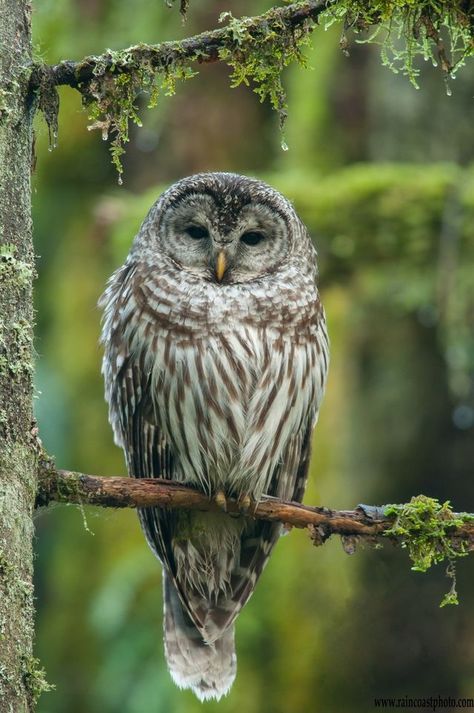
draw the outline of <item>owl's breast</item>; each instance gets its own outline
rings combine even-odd
[[[244,329],[191,338],[170,332],[160,338],[155,338],[151,385],[153,400],[160,424],[166,438],[171,444],[179,462],[179,474],[182,479],[196,484],[209,491],[224,485],[226,477],[237,465],[244,445],[250,401],[263,368],[265,346],[255,329]]]
[[[256,492],[263,491],[290,438],[317,409],[324,385],[326,363],[322,365],[320,340],[321,318],[318,298],[301,290],[290,301],[282,288],[257,285],[251,290],[231,285],[224,290],[204,284],[185,292],[177,290],[180,299],[171,300],[162,280],[158,291],[141,284],[137,306],[140,317],[133,339],[135,351],[143,353],[142,366],[152,375],[150,384],[156,416],[164,436],[171,446],[178,466],[177,476],[210,492],[220,487],[235,491],[252,489],[248,484],[257,481]]]
[[[247,491],[259,493],[264,491],[289,439],[308,421],[313,421],[324,387],[325,373],[314,342],[299,344],[262,329],[244,327],[191,341],[177,339],[171,334],[156,342],[151,384],[153,400],[160,425],[166,439],[171,445],[179,466],[177,476],[210,492],[220,488],[236,492]]]

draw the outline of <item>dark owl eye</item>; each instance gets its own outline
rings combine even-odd
[[[264,235],[262,233],[254,231],[250,231],[245,233],[241,237],[241,241],[245,244],[249,246],[254,246],[260,243],[264,239]]]
[[[186,234],[190,237],[195,240],[200,240],[209,237],[209,233],[207,229],[201,226],[196,225],[192,225],[185,228]]]

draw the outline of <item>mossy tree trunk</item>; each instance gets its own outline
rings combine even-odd
[[[0,0],[0,710],[4,713],[30,713],[33,709],[41,679],[32,656],[33,626],[32,553],[32,513],[36,480],[36,460],[32,424],[32,357],[32,332],[33,324],[32,285],[34,267],[31,226],[30,170],[32,151],[32,107],[27,88],[31,62],[30,3],[24,0]]]

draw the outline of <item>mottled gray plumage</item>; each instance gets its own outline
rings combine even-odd
[[[328,360],[328,343],[323,309],[318,296],[316,254],[306,230],[288,201],[265,183],[233,174],[211,173],[184,178],[166,191],[152,207],[140,229],[124,265],[113,274],[100,303],[104,310],[102,339],[105,349],[103,368],[106,393],[115,440],[124,449],[130,476],[157,477],[188,483],[212,495],[221,490],[233,497],[248,495],[257,500],[265,493],[291,500],[302,500],[310,455],[310,441],[324,389]],[[164,566],[164,635],[166,656],[172,677],[180,687],[191,688],[201,699],[222,697],[235,679],[234,620],[253,591],[282,528],[277,524],[230,517],[223,513],[205,513],[148,509],[138,513],[149,544]]]

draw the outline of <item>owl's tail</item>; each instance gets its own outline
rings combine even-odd
[[[234,640],[234,626],[229,627],[222,636],[210,644],[206,642],[183,609],[176,591],[165,572],[163,572],[164,588],[164,645],[168,668],[173,679],[180,688],[190,688],[201,701],[214,698],[218,700],[229,691],[236,676],[236,658]]]

